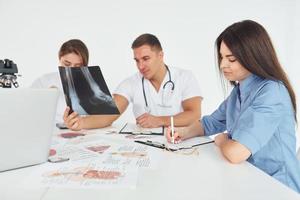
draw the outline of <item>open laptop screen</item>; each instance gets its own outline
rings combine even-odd
[[[2,171],[41,163],[47,161],[51,141],[51,137],[54,126],[54,120],[58,95],[58,91],[55,89],[31,89],[27,88],[25,89],[0,89],[0,103],[1,107],[0,122],[1,133],[0,148],[0,171]]]

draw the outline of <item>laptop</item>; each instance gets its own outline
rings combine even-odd
[[[57,89],[32,89],[30,88],[18,89],[0,88],[0,137],[1,135],[0,144],[0,171],[4,171],[38,164],[47,161],[51,142],[51,137],[55,126],[54,121],[56,110],[58,94]]]

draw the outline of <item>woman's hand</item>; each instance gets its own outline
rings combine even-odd
[[[64,113],[63,119],[65,124],[69,129],[77,131],[77,130],[81,130],[83,125],[83,118],[78,115],[78,113],[74,112],[73,111],[70,115],[69,113],[70,109],[71,108],[67,107]]]
[[[228,135],[227,133],[222,133],[218,135],[217,135],[214,140],[216,145],[216,146],[221,147],[225,142],[229,140]]]
[[[167,139],[167,140],[170,144],[173,140],[175,144],[181,142],[183,140],[187,139],[186,135],[185,137],[187,131],[187,127],[177,128],[174,130],[174,134],[173,139],[172,141],[171,132],[171,127],[168,127],[166,130],[165,135]]]
[[[202,122],[196,121],[194,123],[187,127],[180,127],[175,129],[174,134],[174,142],[177,143],[183,140],[185,140],[194,137],[202,136],[204,135],[204,131],[202,126],[201,123]],[[172,141],[171,133],[171,129],[169,126],[166,130],[165,135],[169,143],[170,142]]]

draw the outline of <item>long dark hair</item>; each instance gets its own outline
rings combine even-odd
[[[295,120],[297,121],[296,112],[297,114],[296,98],[295,94],[286,74],[280,64],[270,38],[264,27],[256,22],[249,20],[239,22],[235,23],[228,27],[220,34],[215,43],[216,47],[218,63],[220,67],[221,58],[220,51],[221,42],[224,42],[229,49],[231,50],[232,54],[242,66],[246,68],[251,73],[264,78],[277,81],[280,81],[284,84],[288,91],[293,105],[294,111]],[[231,82],[231,84],[235,84],[235,82]]]

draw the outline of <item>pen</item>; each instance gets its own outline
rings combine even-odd
[[[175,143],[174,134],[174,120],[172,115],[171,118],[171,143],[174,144]]]
[[[48,160],[48,162],[54,163],[58,163],[67,161],[71,160],[69,158],[57,157],[49,157]]]

